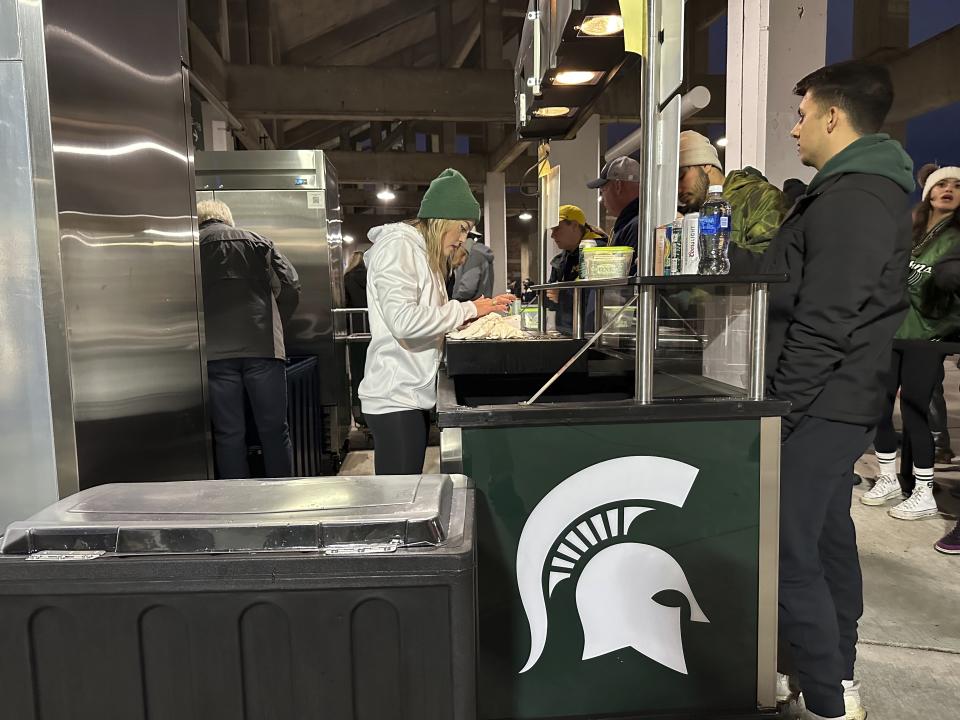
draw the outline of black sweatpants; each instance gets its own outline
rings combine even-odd
[[[375,471],[376,475],[417,474],[422,473],[429,433],[430,421],[430,412],[426,410],[411,410],[380,414],[363,413],[374,439],[374,457]]]
[[[871,442],[872,430],[866,427],[806,416],[785,440],[781,450],[781,501],[779,611],[781,645],[789,648],[793,669],[781,664],[781,672],[796,669],[807,707],[813,712],[824,717],[842,717],[844,712],[842,680],[854,678],[858,622],[863,610],[861,573],[857,550],[855,529],[850,514],[853,466]]]
[[[877,429],[875,448],[878,452],[893,453],[897,451],[897,438],[893,423],[893,414],[897,391],[900,390],[900,404],[903,423],[903,438],[900,480],[904,493],[911,494],[914,488],[913,466],[924,468],[934,468],[935,448],[928,418],[929,409],[935,387],[942,382],[944,353],[935,346],[927,347],[918,345],[894,349],[887,386],[887,401],[885,412]]]

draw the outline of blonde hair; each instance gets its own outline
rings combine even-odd
[[[460,246],[452,255],[449,261],[449,266],[451,270],[461,267],[465,263],[469,253],[468,252],[465,246]]]
[[[234,227],[234,221],[230,208],[224,202],[217,200],[203,200],[197,203],[197,210],[198,224],[202,224],[210,220],[217,220],[229,226]]]
[[[424,237],[429,268],[443,280],[448,274],[450,267],[450,261],[444,256],[442,238],[449,231],[456,228],[459,232],[460,223],[465,222],[472,223],[472,221],[428,218],[419,218],[406,221]]]

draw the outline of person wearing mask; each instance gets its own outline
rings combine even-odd
[[[301,289],[296,270],[268,239],[256,233],[236,227],[229,207],[219,200],[203,200],[197,205],[206,344],[209,402],[214,441],[217,477],[234,479],[249,477],[245,398],[249,401],[263,453],[264,470],[267,477],[290,477],[293,473],[292,447],[287,420],[287,400],[284,328],[298,304]]]
[[[561,251],[551,260],[550,283],[579,280],[579,244],[584,239],[597,239],[599,244],[605,244],[606,236],[588,224],[584,213],[579,207],[572,205],[562,205],[559,210],[560,223],[551,230],[551,237]],[[567,334],[572,333],[573,304],[573,290],[549,290],[547,294],[547,307],[556,311],[556,326],[558,330]],[[592,329],[594,309],[589,293],[584,293],[581,299],[581,312],[585,323],[584,330]]]
[[[431,409],[435,406],[437,374],[445,335],[471,320],[495,312],[504,312],[515,298],[509,294],[467,301],[449,300],[444,286],[450,256],[461,246],[480,217],[480,207],[462,174],[449,168],[432,181],[425,194],[416,219],[403,223],[393,223],[374,228],[367,235],[374,246],[365,253],[371,339],[359,393],[363,414],[374,438],[376,475],[421,473],[427,444]]]
[[[724,196],[731,206],[733,214],[729,256],[732,273],[749,273],[756,269],[763,253],[778,230],[788,207],[783,193],[769,182],[759,171],[751,167],[733,171],[724,176],[717,151],[708,138],[692,130],[680,133],[679,156],[678,205],[683,214],[699,212],[707,198],[709,186],[722,186]]]
[[[854,527],[850,514],[853,466],[869,445],[884,406],[883,377],[888,370],[893,338],[905,314],[906,270],[910,253],[910,193],[914,187],[912,162],[897,142],[878,132],[894,100],[889,72],[883,67],[854,62],[825,67],[803,78],[793,90],[800,98],[799,119],[791,133],[797,142],[801,162],[818,170],[804,195],[787,216],[763,257],[762,271],[787,275],[787,282],[770,286],[767,356],[767,397],[791,403],[790,413],[782,419],[779,612],[782,653],[780,672],[796,671],[808,718],[865,718],[854,673],[858,622],[862,612],[862,581]]]
[[[367,308],[366,283],[367,270],[363,259],[364,255],[363,251],[354,251],[344,273],[344,286],[347,308]]]
[[[481,234],[472,229],[463,247],[466,254],[465,260],[454,273],[454,281],[453,290],[449,297],[460,301],[473,300],[482,296],[489,297],[493,295],[494,275],[494,256],[492,250],[484,244]]]
[[[601,200],[607,213],[616,217],[610,245],[628,247],[634,250],[633,259],[630,274],[635,276],[638,261],[639,187],[641,176],[640,164],[634,159],[626,156],[612,160],[604,165],[598,178],[587,183],[588,188],[599,189]]]
[[[910,308],[896,335],[888,384],[886,409],[874,443],[880,470],[875,485],[860,498],[864,505],[882,506],[889,500],[909,496],[888,511],[891,518],[913,520],[938,516],[938,509],[933,497],[934,441],[928,420],[928,412],[935,387],[942,382],[945,355],[944,342],[953,339],[960,330],[960,301],[956,294],[960,284],[960,167],[945,167],[932,172],[925,181],[921,203],[914,215],[913,246],[906,285]],[[900,480],[896,477],[897,435],[893,425],[893,411],[898,389],[903,423],[903,463]]]

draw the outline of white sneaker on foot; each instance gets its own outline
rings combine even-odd
[[[877,476],[874,486],[863,494],[860,499],[862,504],[870,506],[879,506],[884,504],[891,499],[902,497],[902,492],[900,484],[898,480],[895,476],[884,474]]]
[[[918,520],[937,516],[939,512],[933,496],[933,484],[931,480],[927,482],[918,482],[911,496],[887,512],[891,517],[902,520]]]
[[[843,680],[845,712],[845,720],[866,720],[867,716],[867,711],[862,705],[859,691],[860,685],[859,681],[851,680]]]

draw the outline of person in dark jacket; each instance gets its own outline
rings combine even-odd
[[[588,188],[599,189],[601,199],[607,212],[616,217],[611,240],[608,244],[612,246],[631,247],[634,251],[630,274],[635,276],[638,262],[639,186],[641,172],[639,163],[631,157],[619,157],[604,165],[598,178],[587,183]]]
[[[606,236],[588,224],[584,213],[579,207],[572,205],[564,205],[559,208],[559,224],[551,229],[550,235],[561,252],[552,258],[548,283],[571,281],[579,279],[579,244],[584,239],[593,239],[598,241],[598,245],[606,245]],[[556,329],[567,334],[572,334],[573,306],[573,290],[549,290],[547,294],[546,308],[556,311]],[[584,292],[581,299],[581,311],[585,331],[594,330],[594,304],[592,292]]]
[[[363,260],[364,252],[354,251],[344,273],[344,288],[347,308],[367,308],[366,284],[366,267]]]
[[[493,297],[494,275],[494,255],[492,250],[483,243],[482,235],[477,230],[472,230],[462,248],[466,254],[464,261],[454,271],[454,281],[449,298],[460,301],[470,301],[483,297]]]
[[[822,68],[798,82],[799,119],[792,131],[802,162],[818,171],[765,253],[763,271],[787,274],[788,282],[770,286],[766,383],[770,398],[791,402],[791,410],[782,422],[779,616],[782,645],[790,649],[781,659],[781,670],[796,669],[809,718],[864,718],[854,674],[858,621],[862,611],[862,580],[850,510],[853,465],[870,444],[884,405],[883,389],[894,337],[907,307],[904,296],[910,248],[909,194],[914,187],[912,162],[897,142],[878,132],[894,100],[888,70],[858,62]]]
[[[286,419],[287,407],[283,323],[290,318],[299,301],[300,283],[295,269],[269,240],[255,233],[235,227],[230,208],[216,199],[198,202],[198,220],[200,224],[200,248],[210,406],[218,478],[247,478],[250,473],[247,459],[245,397],[249,400],[263,452],[265,473],[269,477],[288,477],[293,473],[291,443]]]
[[[960,167],[944,167],[930,174],[925,183],[921,203],[914,215],[913,242],[907,288],[910,308],[896,335],[887,392],[886,411],[878,430],[875,446],[880,472],[873,487],[860,498],[864,505],[881,506],[891,499],[901,499],[901,491],[907,498],[888,511],[892,518],[910,520],[937,517],[938,509],[933,494],[935,447],[928,420],[928,411],[935,388],[942,383],[945,341],[953,340],[960,330],[960,301],[955,293],[960,289]],[[900,481],[896,473],[897,435],[893,425],[893,412],[898,389],[903,421],[903,458]]]

